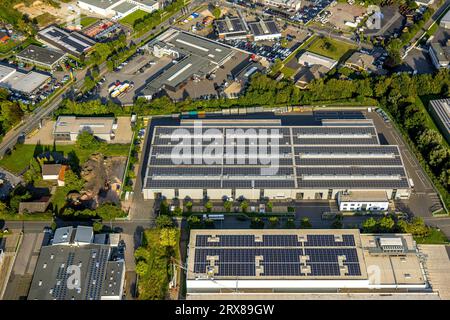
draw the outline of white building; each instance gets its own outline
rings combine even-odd
[[[259,1],[266,5],[273,6],[278,8],[285,9],[291,11],[297,11],[300,9],[301,5],[301,0],[261,0]]]
[[[298,60],[299,64],[306,66],[318,65],[322,65],[330,70],[336,66],[338,62],[335,60],[321,55],[306,51],[300,56]]]
[[[384,211],[388,210],[389,200],[387,196],[385,191],[353,191],[349,192],[342,192],[338,193],[337,201],[340,211]]]
[[[450,11],[448,11],[441,20],[440,22],[440,26],[446,29],[450,29]]]
[[[111,117],[87,117],[65,116],[59,116],[54,126],[53,132],[53,136],[56,141],[76,141],[79,134],[84,131],[87,131],[96,137],[107,142],[112,141],[115,137],[115,131],[117,128],[117,124],[115,118]]]
[[[323,293],[338,293],[343,290],[345,295],[352,292],[369,292],[373,294],[400,293],[410,290],[418,292],[431,292],[418,253],[415,242],[410,234],[360,234],[358,229],[326,230],[277,229],[271,230],[215,230],[191,230],[187,261],[187,299],[201,299],[210,294],[232,298],[238,294],[240,299],[259,293],[265,293],[274,298],[288,294]]]
[[[79,0],[77,3],[80,8],[88,11],[92,13],[111,18],[116,19],[120,19],[138,10],[141,10],[150,13],[159,9],[159,4],[157,1],[149,0]]]
[[[260,21],[252,22],[248,23],[249,29],[250,29],[255,41],[258,41],[273,40],[281,38],[281,32],[277,26],[274,20],[258,20]]]

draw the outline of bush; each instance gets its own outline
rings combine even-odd
[[[311,228],[312,228],[312,224],[310,223],[309,218],[305,217],[303,219],[302,217],[300,224],[300,228],[304,229]]]
[[[174,225],[173,221],[169,216],[165,215],[161,215],[156,218],[155,222],[158,229],[169,228],[173,227]]]
[[[250,226],[251,228],[260,229],[264,228],[264,221],[262,221],[262,219],[258,217],[255,217],[251,219],[251,223]]]

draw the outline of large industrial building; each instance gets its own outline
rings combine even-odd
[[[80,226],[76,228],[66,227],[57,229],[51,245],[41,247],[28,296],[28,300],[121,300],[124,292],[125,274],[125,262],[122,254],[118,252],[120,234],[112,234],[107,237],[94,236],[92,227],[84,227]]]
[[[65,59],[66,55],[65,53],[58,50],[40,47],[35,45],[30,45],[22,51],[16,55],[17,60],[24,63],[34,65],[43,68],[53,70]]]
[[[140,95],[150,100],[162,90],[168,90],[174,92],[183,87],[189,80],[198,79],[205,79],[207,75],[212,73],[229,60],[233,56],[234,51],[231,47],[223,45],[211,40],[182,31],[174,29],[169,29],[147,45],[148,50],[157,57],[168,56],[174,59],[172,64],[158,72],[149,82]]]
[[[234,120],[182,120],[179,126],[155,126],[150,137],[149,157],[143,189],[144,199],[164,198],[219,199],[226,197],[234,199],[244,198],[249,199],[337,199],[339,192],[363,191],[367,192],[380,191],[385,192],[388,199],[408,199],[411,189],[398,146],[380,144],[376,128],[371,120],[322,120],[322,125],[308,126],[281,125],[281,120]]]
[[[61,50],[66,53],[78,58],[85,54],[89,52],[96,43],[95,41],[78,32],[70,32],[60,28],[52,25],[38,32],[38,39],[47,44],[51,46]]]
[[[225,16],[225,17],[214,21],[214,25],[216,34],[219,39],[226,40],[249,39],[253,38],[254,41],[274,40],[275,39],[281,38],[281,32],[274,20],[270,19],[248,22],[241,17],[234,17]]]
[[[441,131],[446,140],[450,143],[450,99],[441,99],[435,100],[430,101],[430,109],[429,107],[430,112]]]
[[[117,128],[117,124],[114,117],[87,117],[65,116],[59,116],[54,126],[53,135],[55,141],[76,141],[79,134],[84,131],[87,131],[98,138],[105,141],[110,141],[114,139],[115,135],[115,131]]]
[[[31,96],[36,93],[39,89],[43,87],[51,80],[51,76],[48,74],[32,71],[28,72],[19,70],[13,66],[0,64],[0,87],[7,89],[13,92],[18,92],[27,96]]]
[[[80,8],[88,11],[92,13],[111,18],[116,19],[120,19],[138,10],[141,10],[150,13],[159,9],[159,2],[152,0],[80,0],[76,2]]]
[[[360,234],[358,229],[326,230],[291,230],[191,230],[187,261],[187,299],[198,299],[210,295],[225,298],[238,294],[241,299],[260,293],[268,294],[273,298],[279,295],[314,293],[326,294],[331,293],[342,293],[346,295],[352,292],[383,294],[388,292],[405,294],[431,291],[415,242],[410,234]]]

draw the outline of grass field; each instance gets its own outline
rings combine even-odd
[[[40,27],[44,27],[49,25],[55,21],[56,21],[56,17],[47,12],[36,17],[37,20]]]
[[[134,24],[135,21],[142,18],[148,14],[147,12],[140,10],[138,10],[134,12],[120,20],[118,21],[121,23],[133,28]]]
[[[89,26],[94,23],[98,21],[99,20],[98,18],[90,17],[89,17],[86,16],[81,18],[80,23],[83,28]]]
[[[355,49],[356,47],[350,44],[333,39],[327,38],[320,38],[310,45],[308,51],[321,55],[337,60],[339,60],[347,53],[351,50]]]
[[[436,229],[433,228],[431,234],[427,237],[423,238],[415,237],[414,240],[419,244],[448,244],[449,242],[447,238],[444,233],[440,230]]]
[[[54,146],[39,146],[39,151],[36,145],[29,145],[21,144],[16,146],[15,150],[9,155],[0,160],[0,166],[14,173],[18,174],[25,170],[33,156],[41,153],[44,151],[52,151]],[[80,164],[84,163],[93,152],[100,152],[107,156],[127,156],[129,151],[129,144],[105,144],[98,150],[81,149],[74,145],[56,145],[56,152],[63,153],[65,157],[72,151],[75,153],[79,160]]]

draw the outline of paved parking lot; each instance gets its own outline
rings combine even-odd
[[[426,49],[420,48],[413,48],[404,59],[404,63],[409,67],[411,72],[418,71],[416,72],[420,74],[427,73],[432,73],[436,70],[431,61],[431,58],[428,53]]]
[[[365,113],[367,117],[373,119],[379,134],[381,144],[387,144],[398,145],[401,152],[406,171],[409,177],[413,180],[414,188],[409,200],[396,201],[396,205],[399,210],[418,216],[425,217],[431,217],[431,208],[439,203],[436,192],[433,188],[429,178],[423,170],[415,157],[408,148],[401,137],[393,127],[392,123],[385,123],[377,113],[373,112],[369,113]]]
[[[42,245],[47,243],[48,239],[48,234],[44,234],[42,231],[40,232],[25,233],[14,264],[10,278],[5,292],[4,299],[9,300],[18,300],[25,299],[28,294],[28,291],[31,284],[33,274],[40,251]]]
[[[38,143],[42,145],[51,145],[54,143],[53,132],[55,121],[47,121],[43,124],[42,128],[30,135],[26,137],[24,144],[30,144],[34,145]],[[130,143],[132,138],[132,132],[130,120],[130,117],[118,117],[117,120],[118,127],[116,131],[116,135],[115,139],[110,142],[112,143],[117,143],[121,144]],[[63,142],[58,142],[58,144],[74,144],[74,141],[65,141]]]
[[[135,95],[139,93],[144,88],[147,81],[158,71],[165,66],[172,62],[169,57],[165,57],[158,59],[147,53],[142,54],[144,55],[138,55],[127,63],[122,69],[116,72],[111,72],[106,75],[104,84],[100,88],[97,96],[102,98],[109,99],[122,104],[132,104],[134,100]],[[113,99],[109,96],[108,88],[117,81],[123,82],[125,81],[134,82],[134,87],[130,90],[122,97]],[[149,62],[155,63],[152,65],[148,65]],[[141,68],[143,72],[140,72]]]

